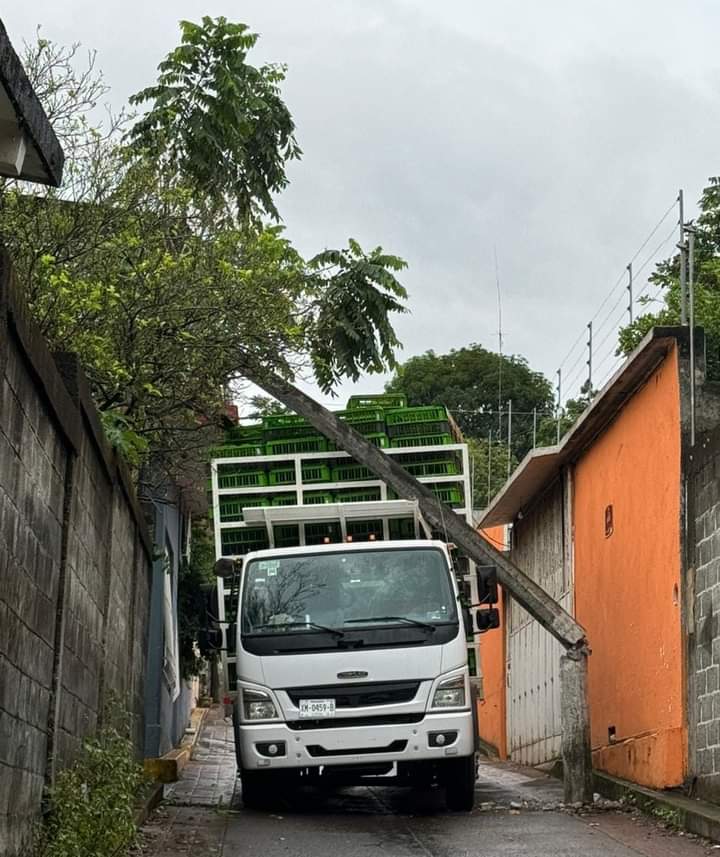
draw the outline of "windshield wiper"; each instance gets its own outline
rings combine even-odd
[[[329,633],[337,638],[341,638],[345,636],[343,632],[337,629],[332,628],[310,621],[303,621],[301,622],[279,623],[268,623],[257,626],[255,630],[268,629],[268,628],[277,629],[298,628],[302,627],[323,632]]]
[[[399,616],[375,616],[373,617],[368,617],[346,620],[345,624],[379,621],[393,621],[404,622],[410,625],[423,628],[431,632],[436,632],[436,626],[432,624],[420,621],[409,617]]]

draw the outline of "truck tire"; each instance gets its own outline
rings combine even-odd
[[[249,809],[266,809],[270,806],[272,792],[269,781],[270,779],[264,772],[260,772],[243,770],[241,773],[241,793],[243,805]]]
[[[242,766],[242,761],[240,749],[240,740],[239,725],[236,706],[234,704],[232,715],[234,746],[236,761],[236,769],[237,776],[241,776]]]
[[[446,806],[450,811],[469,812],[474,808],[474,800],[476,776],[475,754],[471,756],[449,761],[446,773]]]

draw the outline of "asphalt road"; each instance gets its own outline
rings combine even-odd
[[[245,811],[236,797],[227,808],[196,805],[163,807],[144,830],[142,857],[175,857],[188,854],[228,857],[339,857],[514,857],[518,855],[540,857],[700,857],[720,850],[668,831],[660,825],[641,816],[610,809],[583,814],[562,809],[558,783],[546,777],[500,765],[482,765],[477,788],[477,808],[470,814],[446,812],[441,793],[372,787],[350,788],[328,793],[312,790],[278,796],[277,806],[266,812]]]

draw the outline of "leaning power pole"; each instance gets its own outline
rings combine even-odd
[[[447,539],[455,544],[471,560],[481,565],[495,565],[499,583],[566,649],[561,661],[561,698],[563,734],[562,743],[564,770],[565,799],[569,802],[590,802],[593,793],[589,711],[587,700],[587,663],[589,651],[584,629],[546,592],[451,509],[436,498],[430,490],[351,427],[280,376],[260,364],[251,355],[240,355],[238,371],[295,412],[305,417],[311,425],[370,470],[396,492],[399,497],[416,502],[423,517],[434,529],[447,533]]]

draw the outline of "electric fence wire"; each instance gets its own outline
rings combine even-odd
[[[577,369],[585,354],[581,353],[572,365],[566,369],[563,384],[564,398],[571,398],[581,390],[586,381],[579,384],[584,375],[584,366],[588,367],[588,381],[592,381],[593,387],[598,390],[617,367],[611,365],[609,371],[600,382],[599,370],[604,367],[612,356],[616,356],[618,364],[624,359],[623,355],[617,355],[614,344],[608,353],[603,355],[603,346],[612,338],[616,336],[623,319],[630,309],[626,304],[618,315],[617,310],[628,298],[625,285],[621,292],[603,316],[599,324],[594,324],[593,333],[596,337],[599,332],[605,331],[605,335],[592,345],[592,354],[587,354],[588,359]],[[633,272],[634,277],[638,277],[652,262],[657,260],[659,254],[676,235],[677,223],[674,223],[672,229]],[[678,201],[674,201],[668,208],[633,255],[630,264],[639,258],[675,208]],[[626,269],[606,296],[591,320],[591,324],[595,323],[602,312],[626,277],[628,268]],[[632,298],[633,304],[646,294],[651,285],[649,278],[642,289]],[[570,355],[588,331],[584,329],[571,348]],[[590,378],[589,365],[592,361],[594,378]],[[653,299],[659,294],[660,288],[655,294]],[[564,363],[559,368],[564,369]]]
[[[599,306],[590,320],[593,324],[598,318],[604,308],[621,286],[622,288],[621,294],[605,316],[605,320],[613,313],[615,309],[625,297],[625,286],[627,275],[627,266],[626,266]],[[677,205],[676,198],[667,209],[635,252],[630,261],[630,265],[637,259],[670,215]],[[558,366],[560,369],[564,369],[568,360],[573,354],[578,345],[582,342],[587,331],[583,328]],[[601,322],[596,328],[601,329],[605,324]],[[635,274],[639,273],[645,266],[647,261]],[[566,371],[571,372],[575,364]]]
[[[594,346],[593,352],[594,382],[593,386],[600,390],[625,359],[625,355],[617,352],[617,347],[613,341],[609,351],[603,353],[603,346],[616,335],[628,309],[624,309],[620,315],[615,317],[605,335]],[[636,270],[635,275],[642,273],[652,262],[656,262],[661,253],[676,236],[677,223],[675,224],[671,232],[667,234]],[[635,302],[645,296],[651,288],[652,282],[648,277],[645,284],[635,297]],[[651,300],[655,300],[664,287],[661,285],[654,293]],[[614,358],[605,372],[601,375],[600,371],[612,358]],[[569,381],[566,388],[570,394],[573,390],[572,382]],[[643,247],[647,246],[649,240],[645,240]],[[634,258],[638,259],[639,251]],[[653,234],[657,233],[657,227]]]

